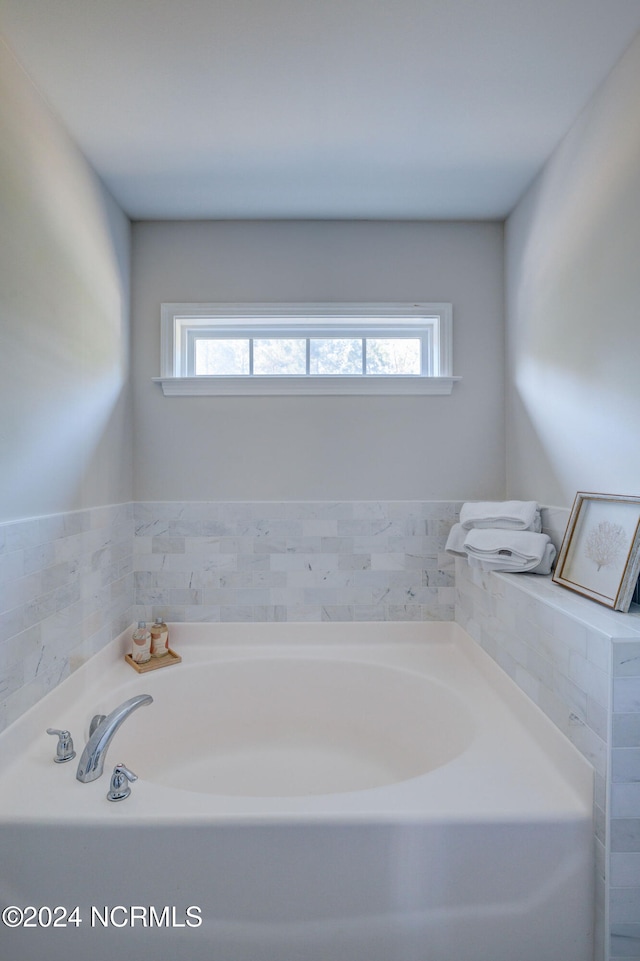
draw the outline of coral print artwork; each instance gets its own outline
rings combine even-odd
[[[629,532],[618,524],[605,520],[592,527],[586,537],[584,549],[585,556],[595,564],[599,573],[604,568],[614,568],[624,556],[630,542]]]
[[[640,498],[625,498],[614,495],[579,494],[576,498],[554,576],[555,581],[618,610],[627,610],[638,575],[640,514]]]

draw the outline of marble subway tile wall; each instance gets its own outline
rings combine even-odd
[[[133,591],[133,505],[125,504],[22,520],[0,525],[0,730],[8,725],[131,623]]]
[[[459,502],[366,502],[264,502],[136,503],[135,508],[135,598],[137,618],[149,620],[159,615],[170,621],[453,620],[455,603],[453,559],[443,551],[447,535],[459,512]]]
[[[640,959],[640,639],[615,641],[613,647],[613,695],[611,769],[610,912],[611,936],[610,951],[611,961]]]
[[[640,779],[640,611],[618,614],[552,583],[551,578],[527,574],[490,574],[471,568],[463,558],[456,559],[456,620],[465,628],[592,764],[595,772],[594,811],[594,849],[596,876],[596,902],[595,961],[616,961],[622,957],[640,959],[640,795],[635,779]]]

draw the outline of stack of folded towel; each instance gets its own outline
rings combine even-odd
[[[460,522],[453,526],[447,540],[446,551],[466,555],[470,565],[485,570],[550,574],[556,551],[547,534],[541,533],[541,519],[538,504],[533,501],[508,501],[504,502],[480,502],[464,503],[460,513]]]

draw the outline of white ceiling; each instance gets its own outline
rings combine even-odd
[[[319,218],[412,219],[501,218],[507,214],[640,28],[640,0],[54,0],[0,0],[0,32],[126,212],[134,219],[183,218]]]

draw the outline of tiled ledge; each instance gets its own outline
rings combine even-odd
[[[628,613],[616,612],[554,583],[551,577],[543,577],[533,574],[516,574],[494,573],[495,578],[516,591],[525,593],[538,602],[556,610],[582,624],[587,628],[599,631],[613,639],[633,639],[636,635],[640,636],[640,605],[634,603]]]
[[[610,708],[611,636],[602,630],[603,622],[599,612],[593,612],[599,627],[577,618],[571,609],[572,600],[565,608],[566,592],[550,583],[550,579],[534,575],[485,573],[468,565],[465,559],[456,559],[456,619],[588,758],[593,763],[599,778],[598,803],[603,809],[605,804],[607,714]]]
[[[640,607],[634,605],[629,613],[614,612],[553,583],[551,578],[528,574],[485,573],[469,567],[464,558],[456,558],[456,618],[593,765],[595,773],[594,811],[596,871],[596,910],[595,961],[615,961],[623,957],[640,959],[640,711]]]

